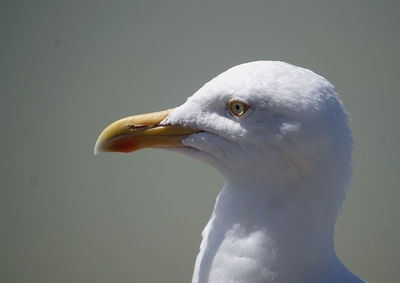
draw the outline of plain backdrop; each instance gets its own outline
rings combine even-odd
[[[195,258],[201,238],[200,234],[211,213],[216,196],[224,181],[214,169],[187,157],[163,150],[146,150],[131,154],[111,154],[93,155],[93,147],[99,133],[109,123],[124,116],[160,110],[180,105],[208,80],[232,66],[254,60],[280,60],[311,69],[324,76],[334,84],[352,118],[351,125],[355,139],[354,173],[347,199],[336,226],[335,242],[338,255],[350,269],[371,282],[395,283],[400,279],[399,257],[400,137],[400,92],[400,6],[398,1],[139,1],[0,1],[0,119],[1,123],[0,194],[0,282],[10,283],[129,282],[190,282]]]

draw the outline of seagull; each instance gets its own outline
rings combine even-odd
[[[202,240],[194,269],[192,283],[264,283],[268,282],[291,283],[299,282],[316,283],[342,283],[365,282],[346,268],[336,255],[333,240],[335,223],[345,197],[351,173],[352,134],[348,124],[349,119],[342,102],[330,82],[310,70],[279,61],[257,61],[239,65],[229,69],[207,83],[178,107],[164,111],[127,117],[110,124],[99,136],[95,146],[95,152],[131,152],[146,148],[165,148],[182,153],[211,165],[221,173],[226,181],[217,198],[213,213],[202,233]]]

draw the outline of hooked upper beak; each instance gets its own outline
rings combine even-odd
[[[179,125],[159,125],[174,109],[169,109],[163,111],[132,116],[121,119],[111,124],[105,128],[99,136],[95,144],[94,153],[103,152],[123,152],[127,153],[146,148],[179,147],[183,145],[181,140],[193,133],[200,132],[201,130],[188,127],[184,127]]]

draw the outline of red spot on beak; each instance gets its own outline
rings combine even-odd
[[[111,142],[109,150],[111,152],[120,152],[129,153],[139,149],[138,148],[134,137],[121,137],[123,138],[119,138]]]

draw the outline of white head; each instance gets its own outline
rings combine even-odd
[[[232,185],[250,188],[264,183],[267,190],[276,187],[304,187],[302,193],[305,197],[320,196],[331,203],[330,207],[337,212],[345,195],[345,189],[351,173],[351,159],[352,143],[351,132],[347,124],[348,118],[341,101],[328,81],[309,70],[282,62],[272,61],[259,61],[239,65],[230,69],[208,82],[182,105],[172,110],[157,113],[158,121],[151,123],[142,123],[144,115],[118,121],[118,127],[128,127],[129,131],[155,128],[177,126],[196,130],[179,135],[179,143],[168,143],[158,141],[145,146],[141,144],[136,149],[146,147],[168,147],[202,160],[216,167]],[[104,150],[104,140],[115,140],[114,122],[112,134],[102,135],[99,139],[96,149]],[[125,137],[132,134],[127,130],[118,131],[118,137]],[[125,150],[127,141],[123,141],[124,150],[105,148],[111,151],[131,151],[135,149]]]
[[[345,194],[345,188],[351,173],[351,157],[352,143],[351,132],[347,124],[348,118],[341,101],[335,92],[332,85],[325,79],[309,70],[282,62],[270,61],[259,61],[244,64],[234,67],[221,74],[206,84],[184,103],[169,114],[162,124],[177,124],[204,130],[204,132],[192,134],[182,141],[188,148],[179,148],[178,150],[212,164],[223,174],[230,184],[245,182],[250,188],[252,183],[286,184],[306,182],[310,186],[309,181],[313,179],[318,190],[331,189],[327,187],[320,187],[321,183],[334,183],[335,192],[324,192],[335,198],[339,205]],[[229,105],[230,101],[240,101],[248,107],[244,115],[238,116],[231,112]]]

